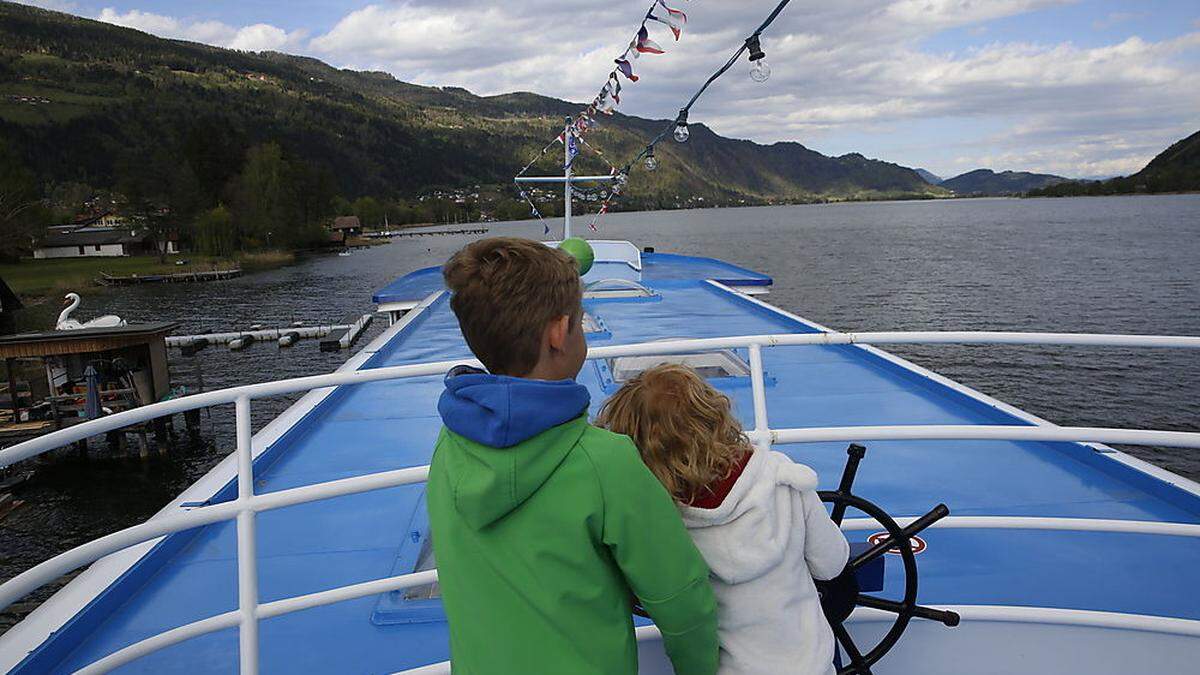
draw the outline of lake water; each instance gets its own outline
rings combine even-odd
[[[771,275],[776,282],[768,302],[839,330],[1010,330],[1200,335],[1200,195],[1146,197],[865,203],[607,215],[594,238],[625,239],[663,251],[718,257]],[[1191,351],[1059,348],[938,346],[889,349],[936,371],[1059,424],[1200,431],[1200,354]],[[408,270],[439,264],[472,237],[453,235],[402,239],[345,257],[317,255],[290,267],[211,284],[146,286],[110,290],[86,297],[78,316],[115,313],[131,321],[174,320],[182,333],[222,332],[260,323],[272,328],[294,320],[323,324],[371,310],[370,293]],[[68,548],[146,519],[215,464],[232,447],[231,411],[215,410],[202,424],[213,445],[178,450],[162,458],[60,462],[42,471],[18,495],[26,503],[0,522],[0,580]],[[305,341],[288,350],[264,343],[237,354],[215,347],[200,353],[207,388],[330,372],[348,357],[345,353],[320,353],[316,341]],[[1200,454],[1184,449],[1128,448],[1133,454],[1194,479],[1200,479]],[[492,224],[490,233],[542,238],[540,223]],[[256,428],[286,408],[290,399],[254,402]],[[2,630],[49,594],[46,590],[0,616]],[[383,330],[378,321],[365,339]]]

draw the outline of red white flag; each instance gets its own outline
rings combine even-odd
[[[671,30],[677,42],[679,40],[682,30],[682,25],[674,21],[669,17],[666,19],[660,18],[650,13],[647,18],[650,20],[656,21],[668,26]]]
[[[638,81],[639,77],[633,73],[632,67],[629,61],[624,58],[614,59],[618,70],[628,79],[634,82]]]
[[[664,50],[655,42],[648,37],[648,29],[643,25],[639,31],[635,46],[636,52],[656,54],[663,54]]]

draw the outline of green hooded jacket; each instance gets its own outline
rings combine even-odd
[[[499,395],[503,402],[484,411],[472,410],[512,379],[480,373],[448,378],[449,387],[439,407],[447,423],[438,440],[428,479],[427,500],[442,597],[449,624],[453,671],[455,675],[637,673],[637,650],[631,615],[632,594],[636,596],[660,629],[668,656],[680,675],[709,675],[717,671],[716,603],[708,578],[708,568],[687,533],[671,497],[642,462],[630,439],[593,427],[564,389],[552,390],[532,415],[545,419],[548,408],[573,409],[572,418],[521,440],[541,427],[521,417],[521,388],[535,383],[525,380]],[[487,446],[450,428],[493,443]]]

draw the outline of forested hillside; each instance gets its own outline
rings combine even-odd
[[[340,70],[313,59],[274,53],[255,54],[154,37],[140,31],[0,1],[0,137],[48,196],[106,190],[147,213],[169,214],[174,222],[190,221],[224,204],[236,227],[253,231],[260,240],[271,222],[284,222],[299,240],[312,235],[316,223],[355,200],[368,197],[385,209],[409,209],[412,219],[433,217],[427,197],[439,190],[466,189],[503,218],[528,215],[510,186],[512,175],[554,135],[564,116],[579,111],[580,105],[528,93],[481,97],[461,89],[416,86],[383,73]],[[913,170],[853,154],[831,159],[794,142],[763,145],[720,137],[696,123],[688,144],[661,143],[657,173],[637,169],[619,209],[946,194],[924,182]],[[619,163],[634,155],[666,122],[617,115],[589,135],[589,141]],[[579,169],[607,172],[607,165],[585,152]],[[551,152],[538,170],[559,171],[559,158]],[[267,204],[260,203],[263,189],[274,190]],[[545,211],[555,212],[547,192]]]
[[[1030,196],[1072,196],[1144,193],[1185,192],[1200,191],[1200,130],[1172,145],[1153,159],[1140,171],[1134,174],[1105,181],[1079,182],[1069,182],[1030,192]]]

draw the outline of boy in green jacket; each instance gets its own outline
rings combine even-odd
[[[442,599],[449,622],[452,665],[455,675],[506,674],[636,674],[637,649],[631,616],[633,595],[656,622],[677,674],[712,675],[718,663],[715,602],[705,563],[686,532],[671,498],[645,466],[631,440],[587,424],[588,389],[574,382],[588,351],[582,330],[582,287],[574,260],[565,253],[529,239],[495,238],[470,243],[451,258],[442,271],[466,343],[489,372],[462,366],[449,373],[438,408],[444,422],[429,472],[427,500]]]

